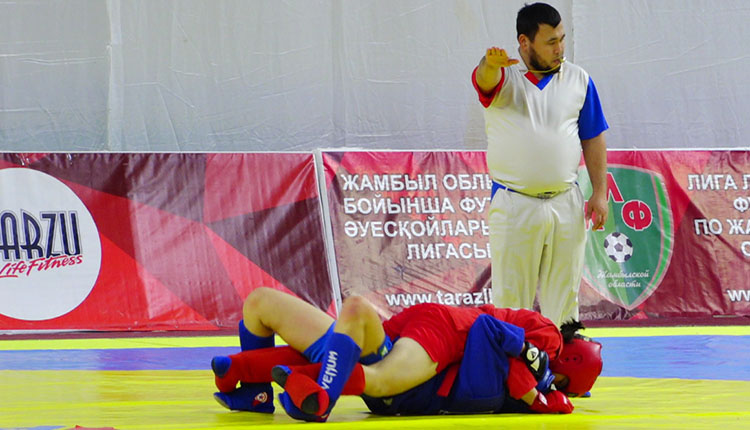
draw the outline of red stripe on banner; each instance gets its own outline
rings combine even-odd
[[[274,278],[252,262],[244,255],[225,241],[213,231],[206,227],[206,233],[211,241],[219,257],[239,296],[244,299],[255,289],[262,286],[272,288],[291,293],[283,284]]]
[[[207,228],[206,233],[211,239],[215,247],[217,253],[220,257],[230,278],[238,294],[244,300],[252,291],[261,286],[271,288],[299,297],[300,296],[251,261],[236,249],[225,241],[213,231]],[[329,307],[323,310],[334,318],[336,315],[335,302],[331,301]]]
[[[206,233],[210,237],[219,256],[238,294],[244,300],[252,291],[261,286],[275,289],[297,297],[303,298],[290,289],[247,258],[247,257],[225,241],[213,231],[207,228]],[[323,310],[334,318],[336,315],[336,311],[335,302],[331,301],[329,307]]]
[[[278,153],[274,154],[253,154],[249,157],[245,154],[208,154],[206,164],[204,222],[209,223],[219,221],[224,219],[317,197],[318,193],[314,171],[314,159],[311,154],[293,153]]]
[[[202,225],[144,205],[132,204],[130,212],[134,224],[136,258],[151,274],[163,283],[182,300],[208,320],[217,323],[229,319],[240,320],[242,299],[237,295],[220,259],[215,250]]]

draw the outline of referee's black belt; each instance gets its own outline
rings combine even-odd
[[[548,199],[556,196],[567,190],[555,191],[551,191],[539,193],[532,195],[523,193],[508,187],[496,181],[492,182],[491,198],[494,198],[494,196],[498,190],[506,190],[510,192],[522,194],[531,197],[542,199]]]

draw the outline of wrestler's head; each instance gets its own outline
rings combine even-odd
[[[571,397],[582,396],[591,389],[602,370],[603,364],[601,353],[602,345],[597,342],[576,332],[584,327],[580,322],[572,321],[563,324],[561,328],[564,341],[562,352],[555,360],[550,363],[550,370],[557,375],[555,387]]]

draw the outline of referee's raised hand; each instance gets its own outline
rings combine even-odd
[[[486,50],[485,58],[487,66],[495,69],[504,67],[508,67],[515,64],[519,63],[519,59],[510,58],[504,49],[496,47],[492,47]]]
[[[497,47],[492,47],[487,50],[485,55],[481,60],[477,68],[476,75],[476,83],[483,93],[487,94],[491,94],[500,81],[502,74],[500,69],[519,63],[518,59],[509,58],[505,50]]]

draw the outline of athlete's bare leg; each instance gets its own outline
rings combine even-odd
[[[385,338],[385,333],[383,329],[381,320],[377,312],[367,299],[357,295],[351,296],[344,300],[341,311],[335,327],[334,332],[345,334],[349,336],[362,350],[362,356],[366,356],[377,351],[382,344]]]
[[[243,311],[244,324],[248,331],[257,336],[262,337],[272,336],[275,332],[290,346],[298,351],[304,351],[317,340],[324,335],[334,321],[334,319],[316,307],[292,295],[266,287],[259,287],[251,292],[244,302]]]
[[[364,366],[365,382],[364,394],[374,397],[389,397],[404,392],[425,382],[437,374],[437,363],[432,360],[422,346],[410,338],[401,337],[395,344],[391,352],[382,360],[370,366]]]
[[[375,397],[387,397],[406,391],[428,380],[436,374],[437,365],[417,342],[409,338],[401,338],[395,344],[390,353],[373,365],[364,367],[365,375],[365,394]],[[359,296],[353,296],[346,299],[334,331],[348,335],[362,348],[362,357],[376,352],[385,339],[385,335],[380,318],[372,304],[364,298]]]

